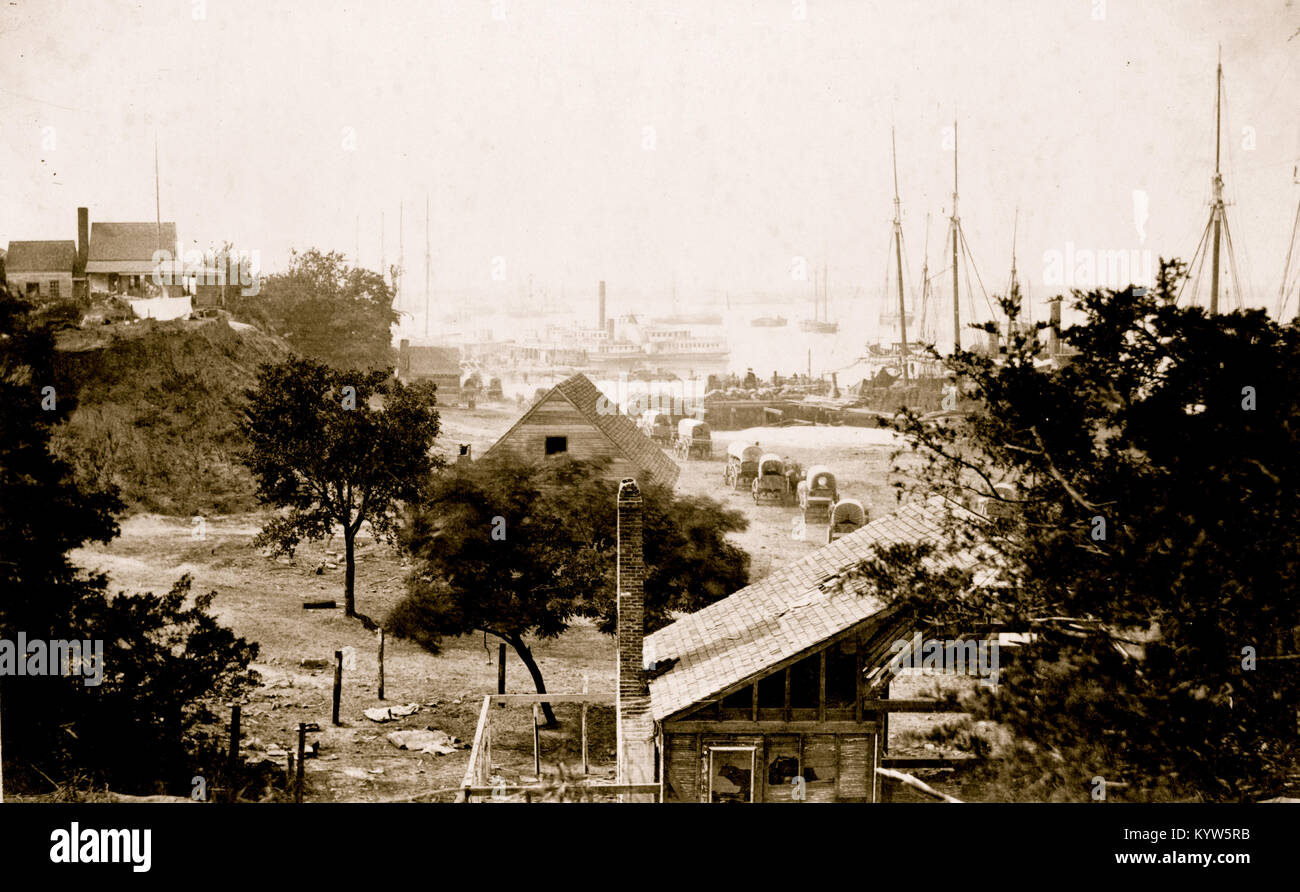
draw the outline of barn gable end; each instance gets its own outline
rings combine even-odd
[[[603,400],[600,392],[590,380],[580,373],[555,386],[536,403],[487,451],[486,455],[509,454],[529,460],[539,460],[550,454],[562,453],[576,460],[609,459],[608,475],[611,479],[636,478],[673,487],[681,470],[660,448],[646,437],[627,416],[619,412],[611,401]]]

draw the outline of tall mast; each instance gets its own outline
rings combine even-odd
[[[155,188],[156,210],[156,249],[162,249],[160,203],[160,189],[157,133],[155,131]]]
[[[401,281],[404,274],[404,211],[403,202],[399,199],[399,254],[397,280],[395,287],[395,305],[400,306],[402,298],[401,285]]]
[[[897,270],[897,287],[902,365],[904,384],[909,382],[907,356],[908,352],[902,262],[901,202],[899,194],[896,157],[896,141],[894,128],[891,126],[891,149],[894,185],[894,217],[893,222],[895,255]]]
[[[921,303],[918,324],[921,329],[921,338],[925,337],[927,331],[926,326],[929,303],[930,285],[928,273],[928,251],[930,215],[927,211],[923,258]]]
[[[1015,309],[1019,309],[1020,302],[1019,287],[1017,279],[1016,256],[1016,241],[1018,225],[1018,206],[1013,219],[1013,237],[1009,291],[1009,298],[1015,302]],[[1013,319],[1008,313],[1008,348],[1013,338]]]
[[[1284,321],[1283,315],[1286,306],[1288,285],[1290,281],[1293,259],[1298,241],[1300,241],[1300,203],[1298,203],[1291,237],[1288,248],[1279,294],[1277,316],[1278,323]],[[1293,181],[1296,185],[1300,185],[1300,160],[1293,169]]]
[[[1216,68],[1215,124],[1215,169],[1212,181],[1213,193],[1209,219],[1202,232],[1188,267],[1188,274],[1181,281],[1174,303],[1179,302],[1184,291],[1191,282],[1195,281],[1192,291],[1192,301],[1195,302],[1203,276],[1207,256],[1210,262],[1210,277],[1209,314],[1218,314],[1222,247],[1226,247],[1228,271],[1239,303],[1243,302],[1244,291],[1240,282],[1231,229],[1227,218],[1223,193],[1221,125],[1222,113],[1222,65],[1220,48],[1220,58]]]
[[[814,320],[819,319],[819,307],[820,293],[819,272],[814,265],[814,280],[813,284],[814,290]]]
[[[828,264],[824,254],[822,277],[822,312],[821,321],[828,321],[829,317],[828,308],[829,295],[828,282]]]
[[[386,241],[385,230],[385,213],[381,209],[381,280],[388,281],[389,277],[389,271],[386,264],[385,239]]]
[[[430,220],[429,197],[426,192],[426,241],[425,264],[425,339],[429,337],[429,319],[431,308],[431,262],[430,239]]]
[[[1221,227],[1223,214],[1223,201],[1222,197],[1223,181],[1220,169],[1221,138],[1220,140],[1222,79],[1221,46],[1216,74],[1215,120],[1216,124],[1215,143],[1215,172],[1213,182],[1214,196],[1213,212],[1213,234],[1210,303],[1209,312],[1214,316],[1218,311]]]
[[[950,227],[952,242],[953,311],[954,327],[954,352],[961,349],[959,298],[959,287],[958,246],[960,235],[958,208],[958,169],[957,146],[957,122],[954,118],[953,134],[954,144],[954,186],[952,214],[950,218]]]

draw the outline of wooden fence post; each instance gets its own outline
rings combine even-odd
[[[505,666],[506,656],[506,644],[502,642],[499,646],[498,657],[498,679],[497,684],[498,690],[498,694],[504,694],[506,691],[506,670]]]
[[[383,627],[380,627],[378,631],[378,699],[382,701],[385,699],[384,684],[385,683],[384,666],[385,634]]]
[[[305,748],[306,724],[300,722],[298,728],[298,738],[295,794],[294,801],[300,804],[303,800]]]
[[[535,777],[540,781],[541,776],[540,763],[540,736],[538,719],[539,717],[539,704],[534,702],[532,711],[533,723],[534,759]]]
[[[585,699],[581,706],[581,756],[582,772],[585,777],[589,773],[588,750],[588,734],[587,727],[588,705]],[[583,686],[582,690],[584,694],[588,693],[588,677],[586,673],[583,674]]]
[[[228,794],[230,802],[235,800],[235,794],[236,774],[239,756],[241,708],[239,704],[231,704],[230,736],[227,768],[228,780]]]
[[[340,718],[340,708],[343,666],[343,650],[336,650],[335,654],[336,660],[333,694],[332,722],[336,726],[341,725]]]

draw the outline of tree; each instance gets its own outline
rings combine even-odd
[[[980,407],[955,427],[934,427],[910,414],[903,426],[925,462],[920,489],[989,501],[991,522],[954,530],[954,540],[977,537],[998,554],[999,585],[971,589],[965,579],[939,580],[899,554],[874,564],[869,575],[894,579],[895,602],[910,601],[934,623],[970,629],[979,622],[1038,633],[1003,671],[998,693],[983,692],[969,703],[976,717],[1004,722],[1019,742],[1001,770],[1002,789],[1038,799],[1130,798],[1255,799],[1294,784],[1300,680],[1295,673],[1300,613],[1297,485],[1300,481],[1300,329],[1274,323],[1259,309],[1214,316],[1170,300],[1182,268],[1163,262],[1158,288],[1074,293],[1083,321],[1063,334],[1079,353],[1066,364],[1041,364],[1037,332],[1017,334],[1002,358],[960,352],[949,361]]]
[[[82,573],[68,558],[69,551],[86,543],[111,541],[119,531],[113,515],[123,507],[114,491],[89,489],[77,482],[70,467],[50,453],[51,429],[74,408],[73,394],[58,392],[53,383],[53,339],[48,320],[40,320],[24,300],[0,287],[0,526],[0,637],[14,649],[5,658],[22,660],[29,673],[15,676],[13,664],[5,667],[1,705],[6,781],[33,788],[45,779],[78,775],[127,788],[150,789],[155,781],[187,781],[201,766],[189,755],[196,727],[205,717],[203,703],[208,698],[237,693],[253,680],[246,668],[257,649],[219,625],[208,612],[211,594],[187,606],[188,578],[182,579],[168,596],[108,594],[105,577]],[[98,671],[64,676],[55,670],[48,642],[99,642]],[[37,662],[15,651],[20,633],[29,642],[41,642],[45,659]]]
[[[235,316],[261,325],[282,336],[300,354],[341,369],[392,369],[391,329],[400,315],[393,309],[394,293],[380,273],[347,265],[343,254],[313,250],[292,253],[288,272],[263,277],[257,294],[245,296],[239,288],[228,289],[227,298]]]
[[[527,667],[538,693],[545,693],[544,680],[526,638],[557,638],[577,617],[595,618],[603,632],[612,632],[616,621],[614,594],[617,484],[602,477],[603,464],[562,459],[536,464],[513,463],[505,459],[486,459],[452,468],[432,479],[426,493],[410,512],[400,540],[414,561],[406,596],[389,617],[390,628],[435,650],[443,636],[484,631],[509,644]],[[747,584],[749,556],[727,540],[726,534],[746,528],[744,516],[706,498],[677,496],[667,487],[649,483],[642,487],[647,632],[665,625],[675,611],[694,611]],[[556,722],[549,705],[544,706],[548,725]]]
[[[368,524],[375,536],[391,540],[395,534],[398,503],[416,495],[421,481],[443,462],[429,452],[440,429],[434,385],[420,382],[404,385],[383,371],[340,371],[311,358],[294,357],[281,363],[262,366],[257,386],[249,391],[243,426],[250,445],[245,460],[255,476],[260,500],[288,510],[265,526],[254,543],[271,547],[278,553],[291,553],[302,539],[319,540],[332,536],[336,525],[341,525],[345,552],[345,613],[356,618],[354,544],[363,524]],[[360,616],[367,628],[374,624],[366,617]]]

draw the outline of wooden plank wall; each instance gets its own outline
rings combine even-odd
[[[605,435],[591,424],[567,399],[557,393],[551,395],[536,407],[531,416],[502,440],[499,447],[530,461],[545,458],[545,441],[547,436],[564,436],[568,438],[568,455],[574,459],[587,460],[598,458],[612,458],[609,474],[610,478],[636,477],[638,470],[635,465],[624,458]]]
[[[703,733],[666,733],[664,760],[668,788],[664,801],[704,802],[708,800],[709,748],[715,746],[754,746],[756,750],[756,767],[753,781],[755,802],[791,802],[793,789],[787,778],[782,784],[769,784],[768,770],[775,758],[783,757],[797,758],[801,775],[814,778],[805,782],[806,802],[858,801],[876,801],[876,783],[874,771],[879,759],[873,725],[864,725],[862,733],[840,734],[784,734],[720,736]]]

